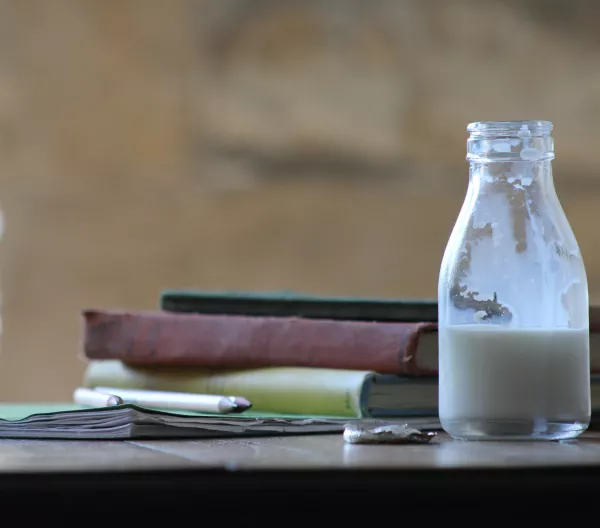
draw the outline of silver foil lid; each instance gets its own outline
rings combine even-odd
[[[350,423],[345,426],[343,436],[345,442],[353,444],[423,444],[430,442],[438,434],[434,432],[423,432],[406,424],[388,423],[359,423]]]

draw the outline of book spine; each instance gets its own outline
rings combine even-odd
[[[283,292],[262,293],[240,292],[208,292],[184,290],[182,291],[163,291],[160,298],[160,309],[171,312],[188,313],[257,316],[297,317],[322,319],[403,322],[437,322],[437,301],[424,299],[406,299],[386,300],[382,299],[314,297]]]
[[[437,329],[437,323],[397,323],[325,320],[296,318],[239,316],[175,313],[163,311],[133,312],[109,310],[87,310],[83,312],[84,320],[83,355],[88,359],[119,359],[129,364],[146,365],[189,366],[212,368],[254,368],[280,366],[335,368],[351,370],[369,370],[387,374],[431,375],[436,373],[418,366],[418,344],[421,333]]]
[[[251,401],[253,412],[350,417],[363,417],[365,412],[363,402],[363,387],[372,374],[368,372],[321,369],[310,369],[290,367],[224,371],[193,370],[187,369],[129,366],[118,360],[93,360],[88,362],[84,377],[85,387],[110,386],[125,389],[136,389],[218,394],[233,396],[243,396]]]

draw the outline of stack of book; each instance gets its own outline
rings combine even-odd
[[[102,387],[209,394],[229,394],[249,399],[254,413],[278,413],[292,415],[361,418],[383,418],[438,415],[437,364],[437,302],[430,300],[396,300],[325,298],[287,293],[266,293],[179,291],[166,291],[161,294],[158,309],[147,311],[92,309],[83,311],[83,359],[87,362],[83,383],[88,388]]]

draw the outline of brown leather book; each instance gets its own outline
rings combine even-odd
[[[269,317],[229,315],[190,314],[155,311],[94,310],[83,310],[83,353],[86,359],[117,359],[132,365],[190,366],[205,368],[254,368],[272,366],[295,366],[366,370],[387,374],[436,375],[438,358],[437,323],[373,322],[345,320],[312,319],[293,317]]]

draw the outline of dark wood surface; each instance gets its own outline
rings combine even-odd
[[[110,520],[118,508],[134,509],[138,518],[158,519],[162,515],[198,515],[198,511],[225,515],[230,522],[243,522],[247,525],[281,525],[283,514],[298,520],[314,518],[320,508],[319,519],[338,522],[355,521],[377,515],[383,520],[422,518],[445,520],[449,514],[461,514],[465,508],[501,508],[494,516],[512,518],[523,509],[538,520],[557,518],[574,508],[584,509],[594,502],[600,485],[600,432],[587,432],[578,440],[562,442],[457,442],[442,434],[429,445],[352,445],[344,443],[342,435],[329,435],[211,440],[127,441],[66,441],[0,440],[0,497],[4,511],[22,511],[25,504],[38,504],[36,508],[24,508],[28,515],[43,518],[89,515]]]
[[[117,441],[0,440],[0,473],[120,471],[195,469],[211,468],[228,471],[243,470],[367,470],[372,469],[399,470],[440,470],[456,468],[476,469],[495,468],[527,469],[600,465],[600,432],[587,432],[578,440],[559,442],[456,442],[442,432],[428,445],[353,445],[344,442],[341,435],[315,435],[229,439]]]

